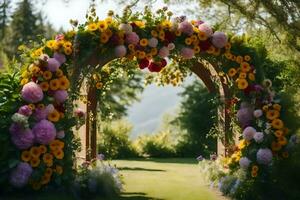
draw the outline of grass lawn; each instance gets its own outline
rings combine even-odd
[[[210,189],[204,182],[199,172],[199,168],[195,159],[151,159],[147,160],[122,160],[112,161],[111,163],[117,166],[121,170],[121,174],[124,176],[125,186],[125,191],[120,199],[137,200],[204,200],[222,200],[226,199],[223,197],[215,190]]]

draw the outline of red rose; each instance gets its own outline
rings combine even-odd
[[[148,67],[149,65],[149,60],[147,58],[143,58],[145,59],[140,60],[139,64],[139,68],[142,69],[144,69]]]
[[[161,62],[161,66],[162,68],[166,66],[167,64],[167,63],[166,59],[163,59],[159,62]]]
[[[210,41],[208,40],[204,40],[206,41],[200,41],[199,45],[201,50],[201,51],[205,51],[209,49],[211,45]]]
[[[151,62],[148,68],[150,72],[160,72],[162,68],[159,64],[152,62]]]

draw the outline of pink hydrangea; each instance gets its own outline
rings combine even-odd
[[[66,56],[64,54],[55,52],[53,56],[53,58],[57,60],[60,64],[60,65],[66,62]]]
[[[263,148],[259,149],[256,155],[257,159],[257,162],[260,164],[268,165],[271,164],[272,160],[273,157],[272,152],[269,148]]]
[[[151,37],[148,41],[148,46],[152,47],[153,48],[157,47],[158,43],[158,42],[157,38],[152,37],[152,39]]]
[[[59,68],[61,64],[57,59],[53,58],[49,58],[48,61],[47,67],[49,71],[54,72],[56,72]]]
[[[178,28],[179,32],[180,30],[181,32],[186,34],[190,36],[191,35],[193,34],[193,28],[192,24],[187,21],[182,21],[184,22],[179,23]]]
[[[10,179],[9,181],[11,185],[17,188],[21,188],[25,186],[28,182],[31,175],[33,171],[32,167],[27,163],[23,162],[20,162],[16,168],[12,171],[10,175]]]
[[[35,135],[36,141],[37,142],[41,144],[45,144],[46,145],[50,143],[51,141],[55,139],[56,135],[56,129],[53,123],[47,120],[42,120],[36,124],[33,128],[32,130],[34,135]]]
[[[58,103],[62,103],[66,101],[68,97],[68,92],[65,90],[59,90],[55,91],[55,92],[53,96],[56,102]]]
[[[120,45],[116,47],[115,48],[114,50],[115,56],[120,58],[125,56],[127,52],[127,50],[125,46],[124,45]]]
[[[159,51],[158,55],[162,58],[168,57],[169,55],[169,49],[166,47],[162,47]]]
[[[228,40],[226,35],[224,34],[226,33],[221,32],[217,32],[219,31],[215,32],[212,36],[212,42],[214,46],[218,48],[222,48],[226,45],[227,41]]]
[[[246,170],[249,166],[251,162],[252,161],[247,158],[248,157],[243,157],[239,160],[239,164],[241,168]]]
[[[200,31],[205,33],[207,37],[211,37],[213,33],[213,31],[209,25],[205,23],[203,23],[199,25],[198,28]]]
[[[256,134],[256,129],[255,129],[252,127],[249,126],[247,127],[243,130],[243,138],[248,141],[251,141],[249,140],[253,139],[255,132]]]
[[[34,143],[35,138],[34,135],[30,129],[24,129],[26,130],[21,130],[12,134],[11,137],[12,143],[19,149],[26,149],[32,146]]]
[[[23,105],[25,106],[20,107],[18,111],[18,113],[24,115],[24,116],[28,116],[32,115],[32,110],[30,109],[28,105]]]
[[[186,47],[185,47],[181,49],[181,56],[185,59],[189,59],[193,58],[194,54],[194,50],[190,48]]]
[[[37,103],[43,99],[44,95],[42,90],[39,86],[39,85],[33,82],[28,82],[30,83],[25,84],[22,89],[21,94],[22,97],[26,102],[31,103]]]
[[[134,32],[133,32],[126,34],[126,39],[125,39],[127,44],[132,44],[137,45],[140,39],[138,35]]]

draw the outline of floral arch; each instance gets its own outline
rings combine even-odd
[[[114,15],[111,11],[106,19],[100,21],[93,10],[88,15],[86,23],[79,25],[73,21],[74,28],[70,31],[56,36],[54,40],[44,40],[42,44],[29,49],[24,48],[27,62],[23,62],[20,92],[21,106],[12,117],[12,124],[10,128],[11,140],[14,146],[18,161],[3,170],[7,172],[6,178],[10,185],[16,188],[26,187],[36,189],[67,183],[74,177],[74,164],[75,152],[78,147],[78,143],[73,133],[73,127],[82,125],[84,113],[78,110],[74,112],[74,103],[81,98],[86,98],[87,104],[86,127],[87,144],[95,145],[96,118],[97,112],[97,96],[101,91],[105,91],[107,84],[111,84],[122,63],[131,62],[143,70],[147,69],[156,75],[151,79],[164,84],[171,83],[175,85],[191,72],[199,76],[210,91],[219,91],[224,103],[219,116],[224,123],[224,139],[227,143],[233,136],[230,127],[230,120],[237,119],[241,127],[239,134],[241,140],[238,147],[228,159],[228,165],[232,168],[243,167],[250,178],[258,178],[267,170],[273,160],[280,160],[289,156],[287,142],[291,135],[281,119],[282,110],[271,87],[272,83],[269,79],[263,80],[256,52],[252,49],[244,46],[242,42],[213,29],[208,24],[201,21],[188,21],[185,17],[171,18],[173,14],[165,9],[161,9],[154,15],[148,8],[142,13],[132,13],[129,9],[125,9],[123,16]],[[83,84],[87,86],[87,93],[86,97],[79,95]],[[108,63],[113,60],[118,60],[118,68]],[[96,157],[96,148],[92,149],[92,158]],[[130,67],[121,70],[128,71],[138,67]]]

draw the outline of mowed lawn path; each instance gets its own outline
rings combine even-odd
[[[225,200],[225,198],[220,195],[217,190],[208,188],[209,187],[204,181],[199,172],[199,167],[195,159],[151,159],[147,160],[121,160],[111,161],[111,164],[115,165],[120,169],[121,173],[124,177],[125,186],[125,190],[120,199],[137,200]]]

